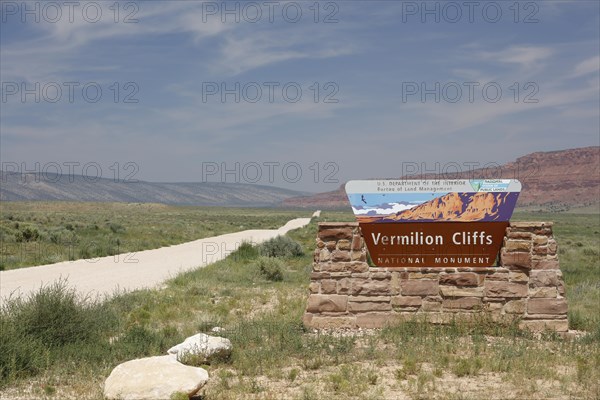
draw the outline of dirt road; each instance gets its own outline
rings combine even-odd
[[[25,268],[0,272],[0,302],[10,295],[27,295],[41,286],[63,278],[67,279],[69,286],[75,287],[80,293],[103,296],[112,294],[117,290],[127,291],[156,286],[182,272],[205,266],[224,258],[244,241],[259,243],[310,223],[310,218],[298,218],[288,222],[278,229],[268,230],[249,230],[212,237],[162,248],[93,259],[70,261],[41,266]]]

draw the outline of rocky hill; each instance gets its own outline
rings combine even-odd
[[[529,154],[519,158],[515,161],[505,164],[493,169],[480,169],[469,172],[448,174],[442,176],[434,174],[413,175],[409,177],[414,179],[499,178],[507,178],[518,179],[523,183],[523,188],[517,203],[517,207],[525,207],[530,206],[553,210],[562,210],[570,208],[600,204],[600,146],[589,147],[547,152],[538,152]],[[283,204],[287,206],[313,208],[350,209],[343,185],[338,190],[314,195],[291,198],[284,200]]]
[[[216,183],[212,182],[190,183],[159,183],[140,181],[134,182],[118,181],[103,178],[93,179],[81,176],[38,173],[25,174],[8,172],[0,172],[0,201],[25,201],[29,200],[58,201],[118,202],[157,203],[180,205],[260,207],[277,206],[285,199],[306,194],[302,192],[268,186],[237,183]]]

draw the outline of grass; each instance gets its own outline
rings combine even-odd
[[[416,320],[359,335],[330,334],[307,331],[300,322],[304,311],[316,233],[316,223],[290,233],[288,237],[302,247],[304,255],[275,257],[282,279],[271,279],[260,269],[261,249],[246,244],[227,258],[205,268],[185,273],[169,281],[163,290],[145,290],[118,296],[107,302],[93,305],[97,320],[92,335],[67,334],[72,340],[50,340],[52,347],[45,343],[48,337],[62,338],[63,334],[38,333],[28,327],[53,323],[34,324],[36,312],[5,311],[2,315],[2,337],[0,354],[9,353],[9,373],[2,377],[4,388],[0,395],[48,398],[84,398],[101,399],[101,383],[117,364],[131,358],[162,354],[171,346],[200,331],[209,332],[216,325],[225,329],[221,334],[233,341],[232,357],[204,366],[212,377],[203,394],[203,399],[342,399],[351,398],[370,399],[393,398],[427,399],[534,398],[598,399],[600,378],[599,261],[592,250],[600,243],[594,214],[515,214],[515,220],[554,220],[569,303],[569,317],[578,328],[592,333],[586,337],[570,341],[550,334],[539,339],[510,325],[502,327],[483,316],[473,321],[441,326],[426,324]],[[85,321],[88,310],[63,287],[62,292],[50,291],[69,319],[60,323],[68,333]],[[41,296],[32,301],[36,308],[26,302],[10,310],[43,309],[54,303]],[[349,213],[323,212],[320,220],[337,221],[354,219]]]
[[[249,229],[273,229],[281,226],[290,219],[300,216],[298,212],[274,209],[251,209],[171,206],[156,204],[149,204],[50,202],[3,202],[0,211],[0,270],[47,264],[70,260],[108,256],[122,253],[156,248],[231,232]],[[306,211],[305,216],[311,215]]]

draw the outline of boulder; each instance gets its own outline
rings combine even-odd
[[[185,362],[188,356],[193,359],[194,363],[207,363],[216,358],[226,358],[231,354],[232,346],[230,340],[225,338],[212,336],[202,333],[197,334],[187,338],[181,343],[169,349],[168,353],[172,355],[176,355],[177,360],[181,362]]]
[[[130,400],[162,400],[169,399],[174,393],[184,393],[189,396],[194,394],[207,383],[209,377],[207,371],[201,368],[187,366],[180,363],[172,356],[166,355],[132,360],[121,364],[115,367],[105,382],[104,389],[104,395],[107,399]]]

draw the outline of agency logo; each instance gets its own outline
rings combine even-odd
[[[517,180],[495,179],[457,180],[385,180],[351,181],[346,184],[346,192],[374,264],[381,267],[487,267],[495,265],[497,256],[521,189],[521,183]]]

